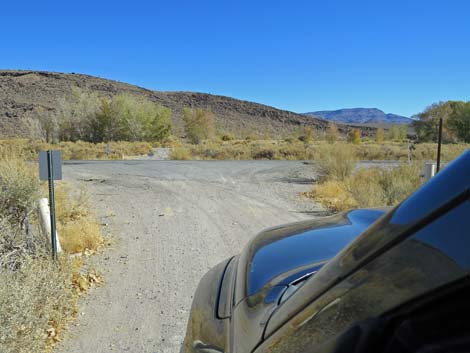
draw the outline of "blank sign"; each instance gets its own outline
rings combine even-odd
[[[60,151],[51,151],[51,155],[53,168],[53,180],[62,180],[62,170],[61,155]],[[48,166],[47,151],[39,151],[39,174],[40,180],[49,180],[48,170]]]

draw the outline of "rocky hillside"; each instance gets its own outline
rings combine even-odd
[[[129,94],[157,102],[171,109],[173,113],[173,122],[175,133],[182,133],[182,113],[184,107],[202,108],[211,110],[216,115],[216,125],[219,130],[238,134],[255,133],[264,134],[269,133],[273,135],[290,131],[305,125],[313,126],[318,129],[323,129],[328,125],[327,121],[317,118],[294,113],[259,104],[226,97],[201,93],[152,91],[129,84],[86,75],[31,71],[22,71],[0,70],[0,137],[29,136],[38,124],[38,119],[41,114],[54,114],[57,110],[58,102],[68,98],[72,92],[72,88],[77,87],[82,90],[94,92],[102,97],[109,97],[119,94]]]
[[[413,120],[407,117],[394,114],[387,114],[376,108],[353,108],[351,109],[343,109],[331,111],[320,111],[305,113],[305,115],[324,118],[324,119],[345,124],[362,124],[378,126],[383,125],[406,124],[410,124]]]

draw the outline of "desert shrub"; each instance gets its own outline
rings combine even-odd
[[[231,141],[235,139],[235,136],[233,134],[227,133],[229,134],[225,134],[221,136],[221,140],[224,141]]]
[[[22,261],[22,266],[13,271],[0,269],[0,343],[1,351],[5,353],[19,353],[44,352],[48,346],[56,340],[60,331],[65,327],[67,321],[76,311],[76,297],[74,293],[74,286],[71,280],[72,269],[69,263],[63,260],[56,264],[52,262],[48,256],[35,254],[35,256],[25,255]],[[0,234],[1,238],[6,234]]]
[[[40,193],[40,185],[38,180],[37,171],[29,166],[24,162],[20,160],[0,160],[0,218],[7,218],[16,224],[23,225],[25,219],[33,209]]]
[[[350,177],[344,182],[344,188],[355,201],[355,207],[372,207],[383,206],[385,205],[383,201],[384,197],[384,193],[380,183],[379,183],[382,171],[376,167],[371,169],[362,169],[358,171]]]
[[[152,145],[148,142],[143,142],[137,141],[131,142],[125,141],[109,142],[111,152],[109,157],[105,154],[106,143],[93,143],[81,141],[65,141],[55,144],[50,144],[40,141],[18,140],[14,139],[12,140],[0,140],[0,158],[3,159],[11,158],[13,155],[15,159],[32,160],[37,160],[39,151],[48,149],[61,151],[63,160],[74,160],[113,159],[120,159],[127,156],[145,155],[152,151]]]
[[[182,147],[182,144],[181,139],[176,136],[172,135],[170,135],[162,140],[161,145],[162,147],[171,148]]]
[[[360,207],[361,208],[370,207],[393,206],[400,202],[417,189],[421,185],[420,168],[419,164],[402,164],[395,168],[380,168],[360,169],[343,180],[328,179],[313,186],[312,190],[306,195],[313,198],[332,210],[337,211]]]
[[[170,156],[170,159],[175,160],[188,160],[192,159],[191,153],[189,149],[185,147],[177,147],[172,149]]]
[[[254,152],[253,153],[252,155],[253,159],[266,159],[270,160],[274,159],[275,153],[273,150],[267,149],[262,149],[262,150]]]
[[[400,202],[411,193],[418,188],[421,183],[420,168],[418,164],[402,164],[397,168],[381,170],[378,182],[383,191],[383,200],[382,204],[390,206]]]
[[[361,143],[361,132],[359,129],[355,128],[349,132],[348,139],[351,143],[358,145]]]
[[[0,277],[0,346],[2,352],[37,352],[44,351],[49,339],[56,337],[56,332],[62,328],[66,319],[74,309],[74,299],[72,291],[71,272],[67,262],[63,261],[57,264],[52,264],[46,243],[46,239],[41,236],[33,219],[26,220],[25,215],[31,215],[36,201],[41,192],[36,170],[22,161],[14,160],[1,160],[0,165]]]
[[[339,140],[339,131],[336,124],[334,123],[330,123],[326,132],[325,138],[328,143],[333,143]]]
[[[51,261],[49,240],[41,234],[34,210],[36,201],[41,195],[41,186],[38,181],[37,170],[31,165],[19,160],[5,160],[0,160],[0,324],[0,351],[5,353],[40,352],[49,351],[52,344],[58,340],[59,335],[76,311],[77,292],[84,287],[74,280],[84,279],[79,272],[79,265],[64,256],[60,257],[58,262]],[[99,225],[89,209],[85,197],[72,195],[70,188],[65,188],[58,183],[56,191],[56,206],[59,235],[63,248],[67,252],[81,251],[86,247],[94,250],[101,238]],[[80,243],[80,247],[72,250],[70,245]]]
[[[357,159],[354,150],[350,149],[345,145],[339,144],[335,145],[328,149],[328,152],[323,154],[318,162],[318,165],[322,174],[326,176],[330,179],[343,180],[351,174],[355,167]]]
[[[303,133],[298,137],[299,141],[306,143],[312,143],[314,139],[314,130],[312,127],[308,126],[307,126],[303,128]]]
[[[202,109],[196,108],[197,109],[184,108],[183,115],[184,125],[187,137],[192,143],[197,144],[201,143],[205,139],[212,137],[214,133],[214,115],[210,112]]]
[[[383,143],[385,139],[385,135],[384,130],[383,128],[378,128],[376,132],[376,134],[375,139],[378,144],[382,144]]]
[[[347,190],[342,182],[334,180],[329,180],[324,182],[317,185],[314,185],[311,191],[306,193],[306,197],[307,196],[314,199],[322,204],[329,209],[335,211],[341,211],[357,207],[357,202]]]
[[[245,141],[249,142],[254,141],[256,141],[256,136],[254,134],[250,134],[245,137]]]

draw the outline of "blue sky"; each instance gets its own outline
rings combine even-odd
[[[458,0],[330,1],[258,1],[254,0],[226,1],[167,1],[135,0],[27,1],[15,0],[0,4],[0,69],[28,69],[83,73],[132,83],[151,89],[197,91],[231,96],[298,112],[356,107],[377,107],[387,112],[410,115],[421,111],[433,102],[450,99],[470,100],[470,1]]]

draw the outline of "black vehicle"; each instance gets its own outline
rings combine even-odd
[[[326,218],[290,224],[266,230],[253,239],[239,255],[227,260],[210,270],[202,279],[195,294],[182,352],[266,353],[270,352],[470,352],[470,151],[467,151],[394,209],[356,210]]]

